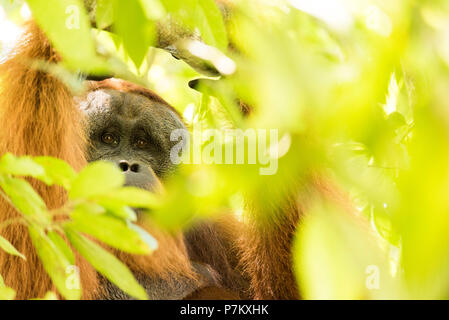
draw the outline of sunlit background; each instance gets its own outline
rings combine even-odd
[[[123,59],[133,73],[148,81],[148,86],[177,108],[191,127],[196,123],[206,127],[227,128],[277,128],[282,142],[278,173],[273,176],[259,176],[258,167],[247,165],[227,166],[223,165],[186,167],[181,177],[169,182],[174,201],[154,215],[166,227],[185,225],[191,218],[208,216],[230,209],[244,216],[242,194],[254,194],[261,206],[278,198],[275,191],[288,187],[293,181],[308,181],[310,172],[320,172],[349,197],[360,215],[369,221],[368,229],[323,200],[316,200],[298,231],[294,249],[296,275],[303,297],[332,299],[449,298],[449,2],[445,0],[289,0],[233,1],[236,10],[226,23],[225,43],[231,43],[233,50],[220,47],[221,39],[216,37],[212,23],[211,36],[202,38],[208,45],[217,47],[232,59],[230,75],[218,80],[213,77],[200,88],[202,93],[188,87],[189,80],[206,77],[182,60],[161,49],[150,48],[138,69],[122,48],[114,47],[107,33],[97,35],[97,41]],[[0,56],[5,56],[20,33],[19,23],[32,14],[23,1],[0,0]],[[246,119],[238,113],[238,98],[251,106],[252,112]],[[160,1],[144,1],[150,9]],[[178,197],[182,187],[190,194]]]

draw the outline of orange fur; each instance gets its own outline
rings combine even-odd
[[[31,69],[29,64],[34,58],[55,63],[59,60],[43,33],[32,23],[27,26],[26,31],[12,57],[0,66],[0,155],[8,151],[18,155],[47,155],[64,159],[78,170],[85,165],[85,138],[83,134],[82,117],[69,90],[59,80],[41,71]],[[299,296],[292,270],[291,255],[291,242],[297,226],[310,198],[317,192],[338,202],[338,196],[325,180],[314,178],[310,186],[293,187],[289,192],[283,191],[283,203],[266,208],[254,203],[248,203],[249,216],[246,223],[242,224],[226,219],[219,221],[219,237],[224,237],[227,244],[223,248],[229,248],[230,261],[225,272],[230,272],[229,278],[224,277],[223,281],[234,282],[233,267],[243,272],[250,280],[250,296],[256,299],[295,299]],[[45,272],[32,246],[26,227],[19,224],[13,224],[0,231],[2,235],[27,257],[27,262],[0,251],[0,273],[5,279],[6,284],[16,289],[18,299],[41,297],[49,290],[55,289]],[[140,224],[159,240],[159,249],[151,256],[132,255],[113,250],[133,271],[176,281],[177,276],[199,279],[188,260],[184,242],[180,235],[172,235],[145,224]],[[105,88],[140,94],[171,108],[167,103],[151,91],[123,81],[107,80],[90,84],[90,90]],[[98,278],[96,273],[79,255],[76,262],[80,268],[81,282],[85,299],[95,298],[98,291]],[[32,180],[33,185],[51,209],[61,206],[67,197],[61,188],[47,186]],[[0,222],[19,216],[17,212],[0,198]],[[220,294],[213,289],[207,297],[216,299]],[[259,219],[262,215],[269,219]],[[216,257],[226,256],[221,253]],[[245,291],[241,296],[248,296]]]
[[[243,224],[243,231],[239,236],[237,241],[240,249],[241,257],[240,262],[244,271],[250,276],[250,295],[254,299],[299,299],[298,289],[293,275],[291,253],[292,241],[300,216],[300,210],[296,203],[294,196],[292,194],[287,196],[283,205],[270,208],[258,208],[255,204],[248,203],[248,215],[246,223]],[[268,216],[269,220],[259,219],[262,215]]]
[[[158,240],[158,249],[151,255],[137,255],[129,254],[124,252],[116,251],[116,255],[129,266],[133,272],[142,273],[152,276],[157,276],[169,282],[174,281],[180,276],[199,281],[198,276],[193,270],[187,254],[184,242],[181,234],[173,235],[152,226],[150,222],[146,221],[138,224],[145,229]]]
[[[46,155],[60,158],[71,164],[74,168],[79,169],[85,165],[83,131],[79,120],[81,115],[74,103],[71,93],[62,83],[53,77],[40,71],[29,68],[33,58],[56,63],[60,59],[51,48],[49,42],[34,23],[29,23],[21,40],[10,58],[0,66],[0,155],[9,152],[18,155]],[[0,273],[4,276],[6,284],[16,289],[18,299],[41,297],[49,290],[54,289],[51,281],[45,272],[33,248],[26,227],[18,224],[13,224],[1,230],[1,234],[26,256],[27,262],[0,251]],[[61,206],[67,197],[61,188],[49,187],[35,181],[31,182],[46,202],[50,209]],[[82,285],[85,293],[85,298],[91,298],[96,287],[95,272],[86,262],[78,258]],[[17,217],[18,213],[2,199],[0,199],[0,222]]]
[[[24,34],[10,58],[0,65],[0,155],[9,152],[18,155],[45,155],[61,158],[78,170],[86,164],[85,153],[86,140],[84,136],[83,118],[68,88],[60,81],[47,73],[31,68],[30,64],[35,60],[40,60],[54,63],[60,60],[47,39],[34,22],[27,23]],[[7,239],[21,252],[27,257],[27,262],[10,255],[0,249],[0,273],[4,278],[6,284],[16,290],[18,299],[43,297],[47,291],[55,289],[44,269],[33,247],[26,227],[20,224],[12,224],[0,230],[1,235]],[[193,279],[198,279],[188,259],[184,245],[180,236],[173,236],[151,227],[150,232],[159,240],[159,248],[152,256],[139,256],[117,252],[118,256],[134,271],[166,278],[172,277],[176,280],[176,274]],[[84,259],[77,255],[77,263],[79,267],[84,300],[95,298],[98,293],[98,277],[96,272]],[[30,181],[46,202],[50,209],[60,207],[66,200],[66,193],[60,188],[46,186],[36,181]],[[128,91],[137,90],[149,98],[171,107],[151,91],[121,82],[121,87],[111,83],[108,88]],[[7,202],[0,198],[0,222],[20,216]]]
[[[366,223],[354,214],[354,209],[350,204],[348,196],[343,193],[341,189],[334,185],[322,174],[311,174],[307,179],[301,182],[296,181],[285,190],[270,190],[270,192],[278,192],[282,195],[280,203],[270,207],[266,206],[262,207],[256,203],[248,202],[246,210],[245,223],[242,224],[243,231],[239,234],[237,241],[240,253],[240,260],[241,268],[250,276],[250,294],[253,299],[299,299],[300,295],[293,270],[292,243],[298,226],[314,200],[320,199],[331,202],[339,207],[353,219],[359,222],[361,226],[366,227]]]

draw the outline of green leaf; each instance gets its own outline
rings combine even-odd
[[[398,292],[398,287],[388,271],[388,262],[378,246],[377,240],[369,231],[369,223],[360,218],[341,211],[331,205],[325,205],[321,203],[310,210],[307,214],[297,233],[293,248],[295,272],[301,288],[302,295],[307,299],[392,299]],[[382,278],[366,276],[373,271]],[[368,282],[377,279],[381,279],[381,285]]]
[[[165,17],[166,15],[165,9],[159,0],[140,0],[145,12],[147,17],[152,20],[159,20]]]
[[[133,230],[137,232],[140,236],[143,241],[152,249],[152,251],[156,250],[158,248],[158,244],[157,240],[146,231],[146,230],[139,226],[133,223],[129,222],[127,222],[128,227]]]
[[[136,187],[126,186],[121,188],[114,190],[104,195],[102,195],[97,198],[101,203],[111,201],[115,201],[123,205],[127,205],[136,208],[153,208],[159,206],[160,202],[155,194],[145,190]]]
[[[214,0],[200,0],[198,2],[200,18],[198,27],[200,31],[202,40],[209,45],[214,46],[223,51],[226,51],[228,44],[227,33],[225,25],[223,20],[223,16],[221,12],[217,6]]]
[[[66,285],[67,279],[67,273],[68,267],[72,266],[71,262],[67,258],[65,254],[46,236],[42,229],[36,227],[32,225],[29,228],[30,236],[37,253],[42,262],[44,268],[52,280],[59,292],[67,299],[81,299],[81,288],[70,288]]]
[[[56,50],[63,56],[65,64],[74,70],[82,70],[88,72],[95,70],[100,72],[108,67],[96,55],[96,49],[90,33],[90,23],[82,2],[78,0],[49,0],[45,1],[37,0],[27,0],[27,4],[32,12],[33,17],[44,31],[51,41]]]
[[[115,216],[124,220],[137,221],[137,216],[134,210],[125,205],[121,202],[109,197],[105,198],[100,197],[93,200],[97,203],[91,202],[83,202],[76,205],[75,209],[80,210],[84,212],[96,215],[101,215],[106,213]]]
[[[0,248],[4,250],[6,252],[12,255],[18,256],[25,260],[26,260],[26,257],[17,250],[8,240],[1,236],[0,237]],[[0,284],[1,286],[1,282]]]
[[[30,300],[59,300],[57,294],[55,292],[49,291],[48,291],[43,298],[35,298]]]
[[[227,49],[228,44],[227,31],[223,20],[223,16],[216,4],[214,0],[187,0],[183,1],[173,0],[167,0],[162,2],[162,3],[165,8],[174,18],[192,31],[196,29],[200,32],[201,38],[206,44],[213,46],[223,51]]]
[[[58,298],[55,292],[50,291],[45,294],[45,296],[41,299],[44,300],[58,300]]]
[[[196,20],[195,11],[198,6],[198,0],[187,0],[183,1],[173,0],[166,0],[161,2],[161,3],[169,14],[174,17],[176,21],[183,24],[193,30],[196,24]]]
[[[12,300],[14,299],[16,294],[14,289],[7,287],[0,287],[0,300]]]
[[[139,0],[127,0],[129,1],[114,0],[114,31],[122,38],[124,47],[137,69],[140,67],[149,49],[150,45],[154,43],[156,36],[154,24],[146,16],[144,8]]]
[[[92,235],[99,240],[111,246],[130,253],[141,254],[148,254],[152,252],[152,248],[142,239],[139,233],[129,228],[124,221],[107,215],[96,215],[77,209],[71,215],[73,221],[70,224],[74,230]]]
[[[62,252],[69,262],[73,265],[75,265],[75,257],[71,249],[63,238],[55,231],[49,231],[47,234],[48,237],[59,250],[61,252]]]
[[[41,177],[45,175],[45,169],[37,163],[30,157],[25,156],[21,157],[17,157],[9,153],[7,153],[0,158],[0,172],[4,174],[9,174],[13,175],[22,176]]]
[[[36,163],[43,167],[45,171],[45,175],[50,185],[55,184],[59,185],[63,187],[67,190],[69,190],[73,181],[76,179],[77,174],[73,168],[69,164],[62,160],[57,158],[50,157],[44,156],[39,157],[35,157],[34,160]]]
[[[106,194],[95,197],[96,202],[108,210],[108,213],[125,220],[136,221],[137,219],[136,212],[129,207],[140,208],[144,208],[146,209],[158,207],[161,203],[154,194],[142,189],[134,187],[124,187],[113,190]]]
[[[113,21],[113,1],[115,0],[97,0],[96,13],[96,27],[100,29],[104,29],[112,25]]]
[[[106,209],[102,206],[96,203],[92,202],[82,202],[78,204],[77,204],[75,208],[75,209],[80,210],[93,214],[102,214],[106,213]]]
[[[97,200],[103,207],[107,209],[107,213],[119,218],[123,220],[136,221],[137,221],[137,216],[134,210],[118,201],[114,201],[111,197],[111,199],[99,200]]]
[[[91,263],[94,268],[109,280],[125,292],[133,297],[140,299],[149,299],[145,291],[136,280],[128,268],[113,255],[98,245],[81,235],[68,225],[66,225],[65,228],[66,233],[70,241],[77,250],[87,261]]]
[[[7,152],[0,160],[0,172],[18,176],[28,176],[33,177],[42,181],[49,185],[57,184],[62,186],[67,189],[69,189],[72,181],[76,178],[76,173],[72,167],[63,160],[51,157],[34,157],[34,158],[27,156],[17,157]]]
[[[77,178],[73,181],[69,196],[70,199],[83,198],[87,198],[107,193],[114,189],[123,185],[125,181],[125,177],[115,165],[109,162],[100,161],[91,163],[84,168],[79,174]]]
[[[5,176],[0,176],[0,186],[9,198],[16,208],[19,211],[25,215],[36,219],[41,223],[46,224],[50,223],[50,217],[45,203],[36,191],[32,188],[30,184],[24,180]]]
[[[14,299],[16,294],[14,289],[11,288],[6,286],[4,282],[3,278],[0,274],[0,300],[12,300]]]

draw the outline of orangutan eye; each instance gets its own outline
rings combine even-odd
[[[118,140],[113,134],[109,133],[104,133],[101,138],[102,142],[104,142],[106,144],[116,145],[118,144]]]
[[[144,139],[138,139],[135,144],[136,144],[137,149],[138,148],[142,148],[141,149],[145,147],[147,147],[145,146],[149,143]]]

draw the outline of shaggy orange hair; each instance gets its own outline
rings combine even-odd
[[[60,60],[43,33],[33,21],[25,25],[25,31],[17,46],[8,59],[0,65],[0,155],[10,152],[16,155],[43,155],[55,157],[65,160],[77,170],[86,165],[85,151],[86,139],[84,135],[83,116],[76,105],[72,94],[63,83],[51,75],[30,67],[32,60],[40,60],[54,63]],[[33,246],[26,226],[19,224],[11,224],[0,230],[0,234],[8,240],[22,253],[26,256],[26,261],[0,250],[0,273],[4,278],[6,284],[16,290],[16,299],[43,297],[46,292],[55,288],[40,261]],[[173,236],[151,227],[151,232],[159,242],[159,248],[152,256],[140,256],[116,252],[120,259],[128,265],[131,270],[168,279],[178,274],[196,281],[198,276],[193,270],[180,235]],[[77,264],[80,269],[80,276],[84,299],[92,299],[98,295],[99,283],[97,273],[85,260],[78,256]],[[32,185],[45,201],[50,209],[57,208],[63,205],[67,198],[64,189],[57,187],[50,187],[33,180]],[[0,223],[21,216],[17,211],[0,197]],[[163,100],[156,95],[147,90],[139,89],[151,99]],[[106,81],[102,86],[119,90],[115,85],[106,86]],[[122,90],[128,90],[133,86],[129,84]]]

